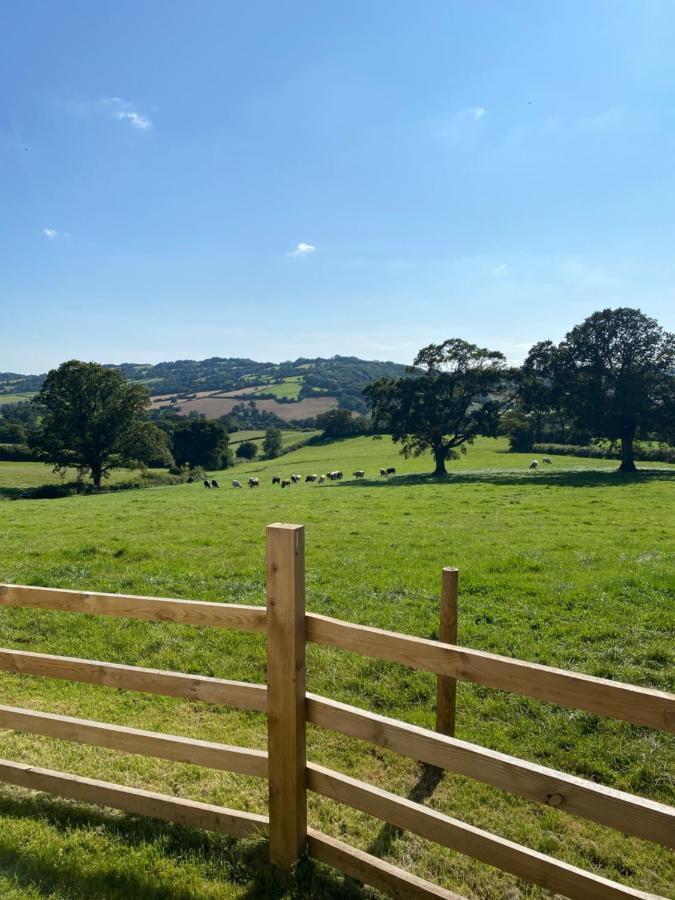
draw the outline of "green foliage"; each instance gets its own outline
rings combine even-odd
[[[282,433],[278,428],[271,427],[266,430],[263,442],[263,451],[266,458],[271,459],[278,457],[282,451]]]
[[[335,440],[362,435],[367,433],[369,429],[369,421],[362,416],[354,416],[349,410],[337,408],[323,413],[316,417],[316,427],[322,430],[322,438],[328,440]]]
[[[531,449],[540,454],[554,454],[578,457],[584,457],[598,459],[621,459],[621,450],[617,449],[616,442],[598,442],[592,445],[582,445],[547,443],[535,443]],[[655,446],[635,445],[634,454],[636,460],[655,462],[675,463],[675,448],[664,444]]]
[[[502,353],[485,349],[458,339],[450,339],[441,344],[431,344],[419,351],[408,377],[395,380],[384,379],[367,386],[363,391],[372,406],[373,430],[390,434],[395,442],[402,444],[402,454],[407,457],[431,450],[435,461],[435,476],[446,475],[445,461],[457,457],[457,448],[464,452],[477,435],[496,435],[500,415],[508,406],[512,398],[504,390],[505,359]]]
[[[621,471],[635,471],[633,444],[637,437],[671,440],[675,437],[675,335],[665,332],[654,319],[649,318],[638,309],[618,308],[595,313],[570,331],[558,346],[547,340],[533,346],[523,367],[522,399],[526,409],[541,411],[561,408],[578,427],[587,429],[591,436],[622,441]]]
[[[0,442],[15,444],[25,444],[27,437],[26,429],[21,422],[4,420],[0,420]]]
[[[32,449],[55,466],[57,472],[73,467],[83,476],[89,474],[96,486],[113,470],[145,459],[152,441],[149,423],[143,420],[148,400],[147,390],[141,385],[128,383],[120,373],[96,364],[71,360],[48,373],[39,392],[33,401],[43,413],[39,429],[31,434],[29,443]]]
[[[171,449],[177,466],[188,465],[193,468],[200,466],[206,469],[219,469],[230,465],[228,431],[221,421],[177,416],[164,425],[171,428]]]
[[[258,450],[258,445],[253,441],[243,441],[237,445],[236,454],[237,458],[251,460],[257,456]]]

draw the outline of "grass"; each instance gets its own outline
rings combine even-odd
[[[265,392],[273,394],[277,398],[286,398],[292,400],[298,400],[304,376],[289,376],[282,381],[265,387]]]
[[[450,467],[452,474],[440,483],[428,477],[429,458],[405,461],[389,442],[361,438],[328,445],[308,446],[271,462],[254,462],[237,468],[237,477],[260,476],[260,489],[206,491],[198,484],[68,499],[3,504],[0,522],[0,581],[254,603],[264,603],[264,525],[278,519],[307,525],[307,607],[314,611],[431,638],[437,636],[440,568],[448,564],[460,566],[460,641],[469,646],[606,677],[673,690],[673,538],[675,467],[652,464],[636,477],[617,476],[614,461],[554,457],[553,466],[529,472],[530,454],[507,454],[503,442],[483,440]],[[0,888],[3,897],[217,898],[242,897],[369,897],[374,894],[321,867],[304,862],[294,880],[275,876],[265,864],[265,839],[235,842],[5,788],[0,793]],[[462,820],[644,890],[668,895],[675,878],[672,856],[656,847],[448,773],[434,786],[416,764],[377,748],[311,727],[309,758],[424,802]],[[672,804],[673,739],[663,734],[464,683],[458,691],[458,737]],[[261,636],[149,623],[5,609],[0,610],[0,645],[254,681],[264,680],[265,654]],[[2,673],[0,702],[255,747],[265,747],[264,717],[185,701]],[[266,785],[259,780],[4,731],[3,757],[259,812],[266,811]],[[310,796],[310,823],[473,898],[541,898],[547,892],[338,805]],[[311,646],[308,653],[308,689],[423,726],[434,727],[434,677],[336,650]],[[272,489],[270,476],[330,471],[366,469],[366,480]],[[24,463],[0,464],[3,481],[26,477]],[[395,464],[398,476],[384,480],[374,473]]]
[[[38,392],[24,392],[20,393],[5,393],[0,394],[0,405],[14,403],[24,402],[30,400]]]

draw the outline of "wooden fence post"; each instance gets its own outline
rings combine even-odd
[[[297,862],[305,847],[307,838],[305,714],[305,595],[304,526],[276,523],[267,527],[267,699],[269,780],[270,862],[286,871]]]
[[[444,567],[442,573],[442,585],[440,615],[439,640],[445,643],[456,644],[458,635],[458,591],[459,569],[450,567]],[[440,733],[450,736],[455,736],[456,710],[456,679],[446,676],[439,676],[437,678],[437,697],[436,730]]]

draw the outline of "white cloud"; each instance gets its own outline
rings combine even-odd
[[[479,119],[483,117],[486,113],[486,109],[479,106],[470,107],[469,111],[472,112],[475,119]]]
[[[304,242],[300,242],[294,250],[289,252],[287,255],[293,257],[305,256],[313,252],[315,252],[316,248],[315,246]]]
[[[102,98],[101,103],[104,106],[111,109],[113,118],[122,121],[127,121],[135,128],[141,130],[146,130],[152,127],[152,123],[150,119],[135,110],[132,103],[116,96],[108,98]]]
[[[508,270],[508,266],[506,263],[502,263],[493,268],[492,272],[493,276],[499,276],[505,274]]]
[[[68,240],[71,236],[70,232],[60,232],[55,229],[51,228],[44,228],[43,233],[47,239],[51,241],[56,240]]]
[[[480,122],[487,117],[487,110],[483,107],[477,105],[459,109],[441,123],[438,129],[438,135],[444,142],[452,144],[463,144],[474,141],[485,126]]]

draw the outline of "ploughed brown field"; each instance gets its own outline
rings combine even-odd
[[[272,412],[285,421],[314,417],[330,409],[337,407],[337,398],[330,396],[308,398],[294,403],[280,403],[271,399],[254,401],[259,410]],[[236,392],[236,396],[213,395],[213,393],[201,392],[193,399],[178,402],[176,409],[180,415],[187,415],[193,411],[205,414],[209,418],[217,418],[230,412],[234,406],[241,402],[246,389]],[[169,406],[168,397],[176,395],[165,395],[151,398],[151,407],[156,408]]]

